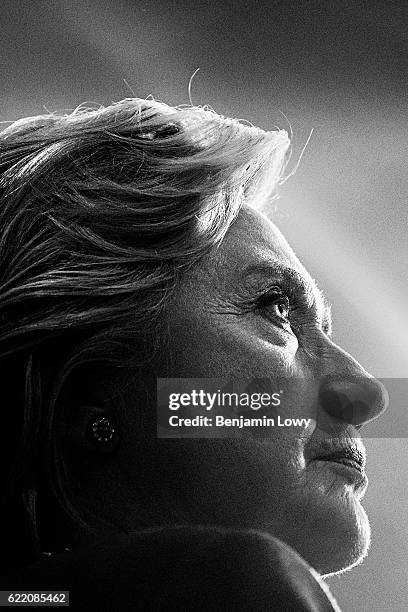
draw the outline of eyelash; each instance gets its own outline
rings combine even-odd
[[[280,325],[284,330],[289,325],[293,333],[298,337],[299,341],[303,333],[303,326],[299,315],[305,316],[309,309],[309,306],[305,299],[296,292],[292,286],[275,285],[267,289],[256,298],[255,303],[255,309],[261,312],[263,316],[274,323]],[[275,304],[279,304],[279,301],[285,301],[288,313],[286,317],[278,314],[271,314],[266,312],[267,308]],[[321,330],[327,335],[331,337],[332,331],[330,325],[323,323]],[[298,313],[298,316],[293,317],[293,313]]]
[[[290,325],[293,330],[296,331],[291,320],[291,316],[298,306],[296,299],[292,292],[279,286],[273,286],[266,291],[257,298],[257,308],[265,313],[266,309],[271,306],[284,302],[286,308],[288,312],[287,316],[277,314],[273,315],[274,321],[279,320],[282,325]],[[269,314],[268,319],[272,318]]]

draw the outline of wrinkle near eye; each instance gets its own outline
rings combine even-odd
[[[260,287],[276,284],[281,286],[297,303],[300,308],[300,313],[304,318],[309,312],[321,329],[329,336],[332,330],[331,317],[331,308],[324,296],[313,279],[290,267],[285,266],[279,263],[266,261],[250,266],[244,270],[241,276],[243,286],[251,287],[252,286],[254,290]]]

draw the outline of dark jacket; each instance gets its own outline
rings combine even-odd
[[[34,565],[24,568],[2,580],[0,586],[2,590],[70,590],[70,608],[76,610],[121,611],[131,610],[162,611],[180,611],[297,612],[331,612],[340,610],[323,582],[301,557],[281,541],[261,532],[233,530],[220,528],[175,526],[149,530],[102,540],[90,547],[47,557]]]

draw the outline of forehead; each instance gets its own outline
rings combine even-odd
[[[189,271],[179,289],[177,301],[179,312],[185,302],[188,311],[192,310],[201,312],[211,310],[213,304],[234,301],[234,296],[250,295],[255,296],[273,285],[282,287],[284,291],[289,288],[291,293],[301,297],[304,304],[315,313],[326,333],[330,333],[331,329],[330,307],[313,279],[299,260],[278,228],[263,214],[247,206],[242,208],[236,220],[227,231],[221,244],[211,252]]]
[[[236,220],[227,232],[223,241],[219,248],[212,253],[211,264],[217,270],[217,274],[225,275],[236,274],[246,271],[256,273],[268,268],[289,269],[294,271],[309,284],[313,283],[311,278],[278,228],[263,214],[245,205],[241,210]]]
[[[331,329],[330,307],[315,282],[300,261],[280,231],[266,216],[252,208],[245,206],[241,210],[236,220],[229,229],[219,247],[213,250],[209,257],[196,271],[198,283],[193,289],[193,293],[201,290],[206,293],[207,299],[215,293],[232,294],[236,293],[238,287],[247,287],[250,292],[269,285],[273,282],[289,287],[299,295],[303,295],[308,307],[314,309],[329,334]]]

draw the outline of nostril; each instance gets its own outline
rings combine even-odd
[[[351,394],[348,394],[330,389],[322,389],[319,394],[319,403],[325,414],[339,421],[357,426],[370,419],[370,407],[368,403],[359,399],[352,399]]]
[[[379,382],[372,378],[365,378],[354,379],[327,379],[320,385],[319,392],[319,404],[318,423],[320,427],[327,425],[330,427],[334,421],[349,424],[358,428],[375,418],[386,408],[387,402],[387,395],[385,389]]]

